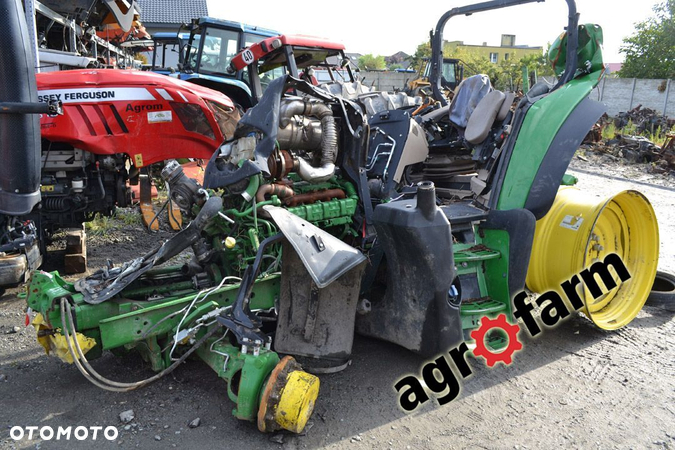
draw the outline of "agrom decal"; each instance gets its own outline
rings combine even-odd
[[[125,109],[126,112],[131,112],[140,113],[146,111],[160,111],[164,109],[163,104],[153,104],[133,105],[132,103],[128,103]]]

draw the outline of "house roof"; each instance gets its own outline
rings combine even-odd
[[[201,17],[208,16],[207,0],[138,0],[141,10],[141,21],[145,23],[159,23],[174,24],[189,23],[192,19]]]

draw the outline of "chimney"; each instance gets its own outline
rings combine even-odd
[[[514,47],[515,45],[515,41],[516,35],[502,34],[501,39],[501,46],[504,47]]]

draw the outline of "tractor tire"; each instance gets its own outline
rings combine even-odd
[[[662,305],[667,307],[667,309],[671,310],[675,309],[675,274],[658,271],[657,272],[652,289],[647,299],[647,303],[653,305]]]

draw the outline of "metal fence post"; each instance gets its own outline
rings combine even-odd
[[[667,114],[667,110],[669,97],[669,93],[671,84],[671,79],[668,79],[665,93],[665,98],[664,102],[663,115],[666,116]]]
[[[633,82],[631,92],[631,94],[629,108],[627,109],[631,110],[633,107],[633,103],[635,90],[636,84],[636,78],[633,78]]]

